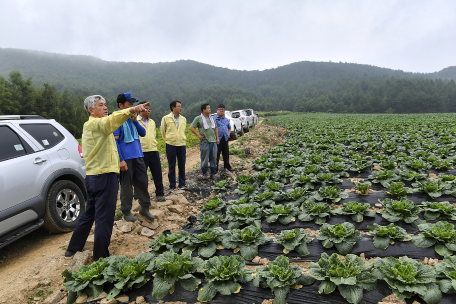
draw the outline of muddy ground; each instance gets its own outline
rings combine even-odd
[[[115,223],[111,244],[109,250],[112,255],[125,255],[131,258],[140,253],[147,251],[145,244],[159,236],[164,230],[179,231],[186,222],[188,217],[199,213],[199,207],[208,199],[211,194],[210,186],[215,182],[226,177],[233,178],[238,175],[253,173],[251,161],[268,150],[282,140],[283,128],[267,125],[262,122],[244,136],[235,141],[230,141],[230,149],[247,152],[245,159],[235,155],[230,155],[230,162],[235,171],[232,175],[223,170],[217,174],[216,180],[199,180],[200,170],[200,155],[198,147],[187,149],[186,171],[187,185],[190,191],[177,191],[172,195],[168,195],[166,202],[152,204],[151,212],[155,214],[158,220],[158,226],[138,221],[133,224],[126,223],[121,220]],[[0,250],[0,303],[66,303],[66,292],[62,284],[63,280],[61,273],[71,266],[72,260],[64,260],[64,254],[72,233],[60,234],[49,234],[45,229],[40,229],[7,246]],[[163,178],[166,192],[169,186],[167,176],[168,169],[163,167]],[[155,199],[153,181],[149,181],[149,188],[153,203]],[[162,157],[162,164],[166,163],[166,157]],[[129,302],[135,303],[135,299],[130,299]],[[90,255],[87,263],[91,262]],[[90,249],[90,244],[85,245]]]

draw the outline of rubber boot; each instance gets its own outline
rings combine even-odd
[[[129,210],[128,212],[124,212],[123,216],[126,221],[133,222],[137,221],[137,219]]]
[[[213,180],[215,180],[216,169],[215,168],[211,168],[211,173],[210,178]]]
[[[141,206],[141,208],[139,212],[140,215],[144,216],[147,220],[151,221],[155,220],[155,219],[154,215],[151,214],[149,210],[149,206]]]

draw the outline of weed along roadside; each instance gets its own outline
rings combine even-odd
[[[90,300],[104,291],[108,302],[109,298],[129,297],[126,302],[165,302],[270,303],[358,303],[456,303],[456,292],[452,284],[456,263],[453,253],[456,248],[455,213],[456,179],[453,165],[456,160],[456,131],[453,114],[377,115],[302,114],[273,116],[270,124],[261,123],[241,141],[237,140],[230,145],[234,176],[221,172],[215,181],[197,180],[197,171],[189,172],[188,190],[169,195],[166,202],[158,203],[155,208],[159,226],[155,228],[116,222],[116,232],[112,242],[112,257],[91,264],[89,256],[82,267],[60,267],[61,272],[67,268],[64,294],[71,299]]]
[[[90,265],[93,261],[90,252],[94,242],[93,229],[87,241],[84,255],[80,256],[78,262],[62,259],[72,234],[49,234],[42,230],[38,230],[1,249],[0,254],[0,303],[21,303],[45,301],[50,301],[62,297],[60,301],[66,303],[68,291],[62,284],[64,279],[60,274],[66,269],[73,270],[83,263]],[[122,214],[120,210],[120,200],[117,201],[116,221],[114,226],[110,249],[111,255],[124,255],[131,259],[149,250],[144,245],[161,235],[163,231],[168,230],[175,232],[181,230],[191,215],[196,216],[199,212],[199,207],[211,196],[211,186],[220,181],[230,178],[226,171],[216,175],[217,181],[198,181],[195,169],[199,169],[200,156],[197,147],[188,147],[187,152],[187,159],[186,166],[189,191],[177,191],[176,195],[167,196],[165,202],[153,203],[151,211],[160,218],[158,227],[151,225],[147,227],[141,221],[134,225],[126,223],[122,220]],[[258,126],[248,133],[249,138],[247,142],[254,146],[253,154],[246,158],[241,158],[236,155],[229,155],[236,172],[231,173],[233,177],[251,169],[251,160],[267,151],[272,146],[259,139],[262,134],[268,137],[276,137],[278,142],[282,140],[277,134],[282,134],[283,130],[276,128],[268,130]],[[161,160],[163,171],[163,179],[167,188],[167,160],[164,156]],[[155,202],[155,184],[150,180],[148,189],[152,197]],[[231,146],[235,145],[237,141],[229,141]],[[136,203],[133,208],[140,209]]]

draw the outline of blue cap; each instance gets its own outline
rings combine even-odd
[[[122,104],[127,101],[131,103],[134,103],[140,100],[137,99],[132,97],[131,93],[127,92],[126,93],[120,94],[118,95],[117,99],[117,103],[122,103]]]

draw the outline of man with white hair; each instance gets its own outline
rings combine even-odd
[[[95,235],[93,255],[95,261],[109,256],[109,247],[115,215],[117,196],[119,188],[118,176],[120,169],[116,142],[112,133],[117,129],[135,113],[144,111],[148,103],[113,112],[109,117],[105,99],[100,95],[88,96],[84,101],[84,106],[90,117],[83,127],[82,144],[83,155],[85,160],[86,172],[87,203],[85,212],[80,218],[74,231],[65,255],[66,259],[72,258],[77,251],[82,251],[93,224],[95,220]]]

